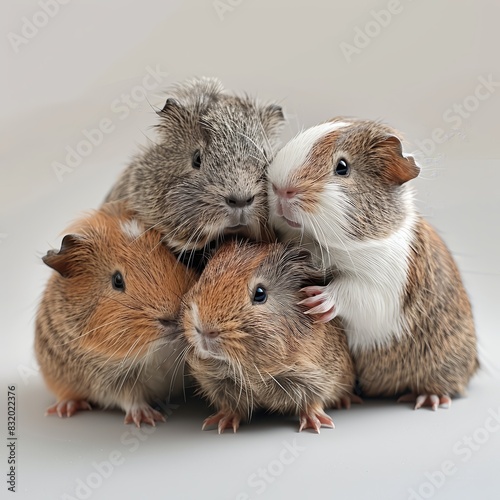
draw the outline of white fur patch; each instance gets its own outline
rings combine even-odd
[[[333,267],[340,274],[326,287],[334,304],[338,315],[344,321],[350,349],[359,350],[386,345],[394,338],[400,338],[404,331],[403,317],[401,313],[402,297],[406,286],[409,264],[409,256],[414,234],[416,215],[412,207],[411,193],[408,189],[406,200],[408,215],[402,227],[387,238],[378,240],[356,241],[345,237],[340,226],[333,224],[328,225],[320,222],[321,228],[315,231],[324,233],[322,241],[328,241],[328,245],[315,245],[314,254],[318,264],[328,268]],[[311,229],[307,228],[308,233],[317,243],[317,238],[310,234]],[[313,219],[318,220],[316,213]]]
[[[144,230],[141,224],[135,219],[129,219],[131,220],[122,221],[120,224],[122,232],[129,238],[133,240],[141,236]]]
[[[331,132],[350,125],[348,122],[328,122],[310,128],[299,134],[285,145],[278,153],[269,168],[268,176],[270,183],[274,184],[279,187],[285,187],[289,180],[290,174],[302,166],[306,160],[313,146],[323,137]]]

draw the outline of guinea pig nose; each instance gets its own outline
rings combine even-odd
[[[291,187],[279,188],[272,184],[272,188],[274,193],[281,198],[290,199],[296,196],[297,195],[297,191],[295,188]]]
[[[225,200],[227,205],[233,208],[243,208],[250,205],[254,202],[255,196],[248,196],[240,197],[235,195],[231,195],[225,198]]]
[[[211,338],[216,338],[219,334],[219,332],[215,330],[207,329],[200,330],[198,327],[195,327],[195,328],[198,333],[198,334]]]
[[[212,330],[204,332],[204,333],[207,337],[214,338],[218,336],[220,334],[216,331]]]

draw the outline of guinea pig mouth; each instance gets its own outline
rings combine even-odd
[[[244,224],[235,224],[237,225],[229,226],[226,229],[227,234],[228,233],[233,233],[242,230],[242,229],[248,227]]]
[[[220,347],[219,342],[217,338],[211,338],[197,332],[196,340],[195,345],[195,350],[198,356],[203,359],[213,358],[218,359],[225,359],[222,355],[222,351]]]
[[[293,221],[289,219],[284,216],[282,216],[282,217],[290,227],[297,229],[302,227],[300,223]]]

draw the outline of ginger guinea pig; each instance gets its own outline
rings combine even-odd
[[[440,403],[449,407],[453,395],[462,394],[478,366],[475,329],[469,300],[453,257],[434,229],[416,211],[408,182],[419,174],[419,168],[412,157],[404,154],[399,134],[393,129],[378,122],[345,118],[337,118],[307,130],[295,137],[279,152],[269,168],[269,193],[271,221],[283,241],[296,241],[313,251],[318,266],[332,273],[334,277],[327,286],[306,288],[309,298],[302,303],[310,308],[306,313],[321,321],[328,321],[335,317],[341,318],[354,357],[361,387],[365,394],[389,396],[409,392],[402,400],[416,400],[415,409],[425,404],[436,410]]]
[[[146,230],[133,215],[119,205],[109,204],[75,223],[63,239],[60,251],[50,250],[43,259],[54,271],[46,287],[36,318],[35,346],[36,354],[43,376],[48,386],[57,397],[57,401],[46,413],[71,416],[78,410],[90,409],[93,404],[103,408],[118,407],[126,412],[125,423],[133,422],[138,426],[143,422],[153,425],[165,417],[149,405],[178,395],[182,388],[182,374],[178,374],[178,344],[172,341],[172,335],[178,327],[177,322],[182,296],[195,280],[195,275],[176,259],[162,243],[161,236],[156,230]]]
[[[186,360],[192,374],[199,386],[199,391],[217,409],[217,413],[206,419],[203,427],[217,423],[219,434],[229,427],[236,431],[242,419],[250,420],[253,411],[257,409],[300,415],[300,429],[311,428],[318,432],[321,426],[333,427],[332,419],[324,412],[324,408],[342,404],[349,405],[354,381],[354,369],[343,330],[334,322],[327,324],[313,324],[312,318],[304,315],[304,308],[297,304],[303,297],[301,288],[317,281],[317,274],[310,265],[308,253],[279,244],[233,242],[225,243],[209,261],[199,280],[185,296],[183,302],[183,324],[187,341]]]

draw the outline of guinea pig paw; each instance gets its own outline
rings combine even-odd
[[[300,290],[307,295],[307,298],[299,302],[298,305],[303,305],[309,307],[305,314],[314,316],[314,323],[325,323],[333,319],[337,315],[334,298],[332,296],[331,291],[328,287],[316,286],[308,286]]]
[[[166,422],[164,415],[159,412],[160,411],[155,410],[148,405],[143,405],[145,406],[140,406],[131,408],[127,411],[125,416],[124,423],[127,424],[134,423],[140,429],[141,423],[145,423],[155,427],[157,422]]]
[[[241,417],[235,413],[220,411],[217,413],[212,415],[205,419],[202,426],[202,430],[205,430],[206,427],[213,425],[217,425],[219,435],[223,433],[225,429],[233,429],[233,434],[238,430],[241,419]]]
[[[53,405],[47,408],[45,415],[56,414],[62,418],[63,416],[70,417],[80,410],[84,411],[87,410],[92,410],[91,405],[85,400],[63,400],[57,402]]]
[[[322,427],[335,428],[333,421],[329,415],[325,413],[323,409],[319,408],[314,409],[310,408],[312,409],[305,410],[300,413],[300,421],[299,432],[305,429],[312,428],[316,433],[320,434],[320,428]]]
[[[439,396],[435,394],[422,394],[418,395],[414,393],[410,393],[402,396],[398,399],[398,402],[415,402],[414,410],[416,410],[422,407],[430,406],[432,410],[435,411],[440,407],[447,409],[450,408],[452,402],[451,398],[447,395]]]
[[[348,409],[350,408],[352,404],[363,404],[363,401],[359,396],[352,394],[341,397],[335,404],[334,407],[339,409],[343,408]]]

